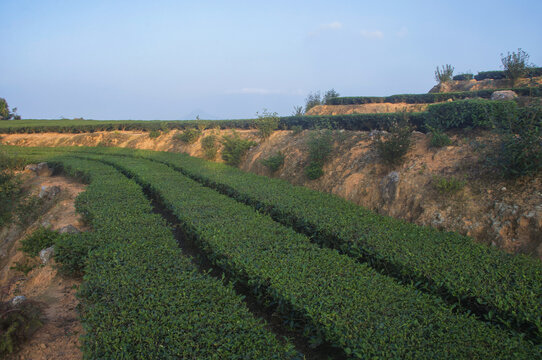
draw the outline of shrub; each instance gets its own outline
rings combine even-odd
[[[12,307],[9,302],[4,302],[0,303],[0,355],[12,354],[16,349],[18,345],[30,337],[43,324],[40,320],[41,312],[37,304],[30,301],[26,301],[16,307]]]
[[[305,169],[305,173],[309,179],[313,180],[323,176],[323,166],[330,156],[333,148],[333,142],[332,133],[329,129],[323,131],[318,131],[311,133],[308,141],[309,157],[308,156],[309,164]]]
[[[530,66],[528,62],[529,58],[528,54],[520,48],[518,48],[518,52],[509,53],[505,56],[501,53],[501,60],[505,75],[515,85],[518,79],[525,76],[528,72]]]
[[[192,144],[196,142],[200,137],[202,135],[202,131],[196,128],[190,128],[185,130],[181,133],[176,135],[175,136],[174,138],[179,140],[187,144]]]
[[[280,151],[275,154],[265,159],[261,160],[261,163],[265,166],[273,173],[277,171],[284,163],[285,155],[280,152]]]
[[[435,71],[435,78],[437,82],[441,84],[447,82],[451,81],[454,69],[450,64],[446,64],[441,67],[437,67]]]
[[[221,140],[223,147],[222,154],[222,158],[226,164],[237,167],[240,163],[244,155],[251,147],[255,145],[255,142],[249,140],[241,139],[237,132],[233,131],[231,135],[224,135]]]
[[[217,143],[217,139],[216,135],[208,135],[210,136],[203,137],[201,141],[202,148],[204,152],[204,157],[209,160],[215,160],[218,149]]]
[[[304,172],[307,177],[311,180],[315,180],[319,178],[324,175],[323,169],[323,165],[319,163],[313,162],[312,162],[305,168]]]
[[[149,138],[150,138],[154,139],[159,137],[161,135],[160,131],[156,130],[151,130],[149,134]]]
[[[499,130],[500,140],[495,153],[490,155],[487,159],[489,163],[499,170],[503,177],[508,178],[514,178],[522,176],[536,174],[542,167],[542,107],[530,107],[521,110],[515,119]]]
[[[453,80],[458,81],[465,81],[472,80],[474,77],[475,76],[471,73],[462,73],[464,74],[459,74],[453,77]]]
[[[403,119],[399,122],[395,122],[391,125],[388,133],[382,134],[382,133],[373,140],[378,154],[384,162],[390,165],[397,165],[401,163],[411,146],[411,140],[412,130],[405,112]]]
[[[440,148],[451,144],[451,139],[443,132],[437,129],[429,127],[430,132],[431,130],[430,147]]]
[[[443,194],[449,194],[457,192],[462,189],[463,189],[466,184],[466,180],[464,179],[462,180],[452,176],[449,178],[434,175],[432,180],[432,184],[434,188]]]
[[[27,237],[21,241],[21,249],[26,253],[31,256],[38,256],[40,251],[53,245],[60,236],[61,235],[57,232],[44,227],[40,227]]]
[[[279,124],[279,118],[277,113],[275,112],[272,113],[267,111],[265,108],[262,113],[263,114],[256,113],[257,119],[254,120],[255,126],[258,130],[258,136],[263,139],[267,139],[273,132],[273,131],[277,129]]]

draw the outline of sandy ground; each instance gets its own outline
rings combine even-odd
[[[2,300],[7,300],[19,295],[24,295],[28,300],[37,302],[43,312],[43,326],[16,352],[8,356],[9,360],[22,359],[42,360],[49,359],[82,359],[82,354],[79,348],[79,338],[83,333],[76,309],[78,302],[75,294],[80,284],[80,279],[68,278],[58,274],[53,259],[46,265],[42,265],[39,258],[31,258],[19,250],[20,241],[37,229],[41,224],[45,224],[56,230],[70,224],[81,230],[86,230],[75,211],[74,204],[75,197],[84,190],[85,186],[60,176],[48,177],[33,176],[28,173],[26,177],[25,186],[33,193],[37,194],[42,186],[59,186],[61,191],[53,201],[52,207],[27,229],[12,229],[2,232],[1,247],[4,255],[0,260],[0,286],[2,290]],[[27,275],[12,268],[17,262],[35,266]]]

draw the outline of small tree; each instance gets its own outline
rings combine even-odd
[[[0,120],[9,120],[11,117],[11,115],[9,111],[8,105],[5,99],[4,98],[0,98]]]
[[[447,64],[440,67],[438,65],[435,71],[435,77],[436,81],[440,84],[451,81],[453,76],[454,67],[449,64]]]
[[[321,95],[319,91],[317,92],[311,93],[310,92],[305,101],[305,113],[309,111],[312,108],[318,105],[321,105],[322,101],[321,100]]]
[[[258,135],[260,138],[265,139],[269,137],[273,132],[273,131],[277,129],[279,124],[279,118],[277,113],[275,112],[272,113],[267,111],[265,108],[262,113],[263,114],[256,113],[257,117],[254,121],[255,123],[255,127],[259,130]]]
[[[323,100],[323,104],[328,104],[329,100],[333,98],[338,97],[341,95],[337,92],[332,88],[332,89],[327,91],[324,95]]]
[[[294,106],[294,110],[292,114],[292,116],[302,116],[304,115],[304,111],[303,106]]]
[[[501,53],[501,60],[504,71],[507,77],[512,83],[514,85],[516,84],[518,79],[526,76],[529,70],[530,66],[528,62],[529,60],[529,55],[524,51],[520,48],[518,48],[518,52],[509,53],[505,56]]]

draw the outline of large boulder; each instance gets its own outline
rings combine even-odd
[[[518,97],[518,96],[514,91],[508,90],[503,90],[501,91],[496,91],[492,93],[491,100],[512,100]]]

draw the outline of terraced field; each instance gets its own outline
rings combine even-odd
[[[524,256],[513,256],[472,242],[470,238],[421,227],[381,216],[332,196],[184,155],[122,149],[3,148],[8,152],[26,157],[30,161],[44,160],[55,163],[69,175],[81,177],[91,184],[78,201],[78,209],[93,227],[93,232],[62,239],[56,260],[84,273],[82,320],[88,333],[83,343],[87,358],[303,358],[322,358],[481,359],[542,358],[542,263]],[[151,200],[176,222],[185,242],[194,243],[197,258],[186,257],[162,216],[152,211]],[[260,313],[250,310],[240,288],[247,289],[263,311],[281,319],[281,326],[269,326]],[[221,274],[201,270],[200,263],[208,263]]]

